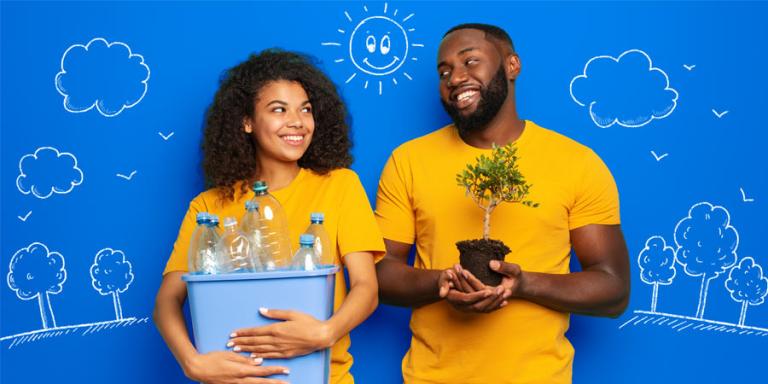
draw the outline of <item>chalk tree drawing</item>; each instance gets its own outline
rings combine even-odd
[[[756,264],[752,257],[744,257],[738,265],[730,270],[728,278],[725,283],[725,287],[730,293],[734,301],[743,303],[739,319],[738,325],[743,326],[745,321],[746,313],[749,304],[754,306],[763,304],[765,297],[768,292],[768,278],[764,277],[762,267]]]
[[[694,277],[702,276],[702,281],[699,296],[699,302],[696,317],[700,319],[704,317],[708,288],[711,280],[716,278],[736,263],[739,237],[737,231],[730,224],[730,215],[724,207],[716,206],[706,202],[702,202],[691,207],[687,217],[682,219],[676,226],[674,232],[674,238],[678,248],[676,256],[677,262],[684,266],[685,273]]]
[[[67,194],[83,182],[83,172],[78,166],[77,158],[72,153],[62,152],[53,147],[40,147],[33,153],[22,156],[19,162],[19,175],[16,180],[17,189],[24,195],[31,194],[40,199],[47,199],[54,194]]]
[[[638,258],[638,264],[641,270],[641,280],[647,284],[653,285],[653,290],[651,302],[651,312],[656,312],[659,285],[670,285],[676,275],[675,262],[675,252],[673,248],[667,245],[663,237],[659,236],[653,236],[647,240],[645,245]]]
[[[7,282],[10,289],[14,291],[19,299],[24,300],[37,299],[43,328],[46,329],[57,326],[49,295],[61,293],[67,274],[65,267],[65,260],[59,252],[50,252],[46,245],[35,241],[27,247],[18,250],[11,259],[7,276]]]
[[[131,263],[125,259],[125,255],[122,251],[109,248],[104,248],[97,253],[94,259],[94,262],[90,269],[90,273],[92,280],[92,287],[102,295],[111,295],[113,299],[113,303],[115,311],[115,316],[117,320],[123,319],[122,308],[120,300],[120,294],[126,291],[134,280],[134,276]]]
[[[594,57],[587,61],[581,74],[573,78],[570,83],[570,96],[579,106],[588,107],[590,118],[599,128],[608,128],[615,124],[630,128],[641,127],[656,119],[667,118],[675,109],[679,93],[670,87],[668,75],[659,68],[654,67],[651,59],[647,53],[638,49],[630,49],[615,57],[604,55]]]
[[[362,5],[363,17],[362,21],[356,22],[346,9],[344,13],[347,22],[352,24],[342,26],[335,31],[342,35],[338,41],[324,41],[320,45],[339,49],[338,56],[334,59],[334,63],[342,63],[348,60],[352,63],[353,71],[344,83],[349,83],[361,73],[360,79],[364,81],[363,87],[367,89],[371,80],[378,83],[377,87],[379,96],[383,93],[384,78],[389,76],[394,87],[399,83],[395,74],[404,67],[406,62],[419,61],[411,48],[424,48],[423,44],[411,42],[411,34],[416,29],[407,27],[406,23],[416,15],[412,13],[398,16],[398,8],[390,13],[388,3],[384,3],[382,12],[369,12],[367,5]],[[412,81],[411,75],[402,70],[403,77]]]
[[[730,215],[726,208],[706,202],[701,202],[691,206],[686,217],[679,220],[674,229],[675,248],[668,245],[662,236],[651,236],[646,242],[638,257],[642,282],[654,285],[651,302],[651,310],[633,310],[633,317],[621,324],[619,330],[627,326],[662,326],[681,332],[687,330],[716,332],[743,335],[768,336],[768,328],[745,325],[746,313],[749,305],[755,306],[763,304],[768,293],[768,278],[764,276],[762,267],[751,257],[744,257],[739,261],[736,253],[739,241],[738,231],[731,225]],[[658,285],[667,285],[674,286],[676,273],[675,262],[683,267],[686,275],[701,279],[696,313],[692,316],[657,311]],[[710,282],[728,271],[728,277],[722,286],[729,292],[732,299],[741,304],[741,312],[737,323],[705,319],[705,312]],[[720,284],[711,286],[721,288]]]
[[[134,107],[143,99],[147,91],[150,69],[145,63],[142,55],[134,53],[127,44],[120,42],[108,42],[105,38],[97,37],[85,44],[73,44],[62,54],[60,69],[55,78],[56,89],[64,97],[63,104],[66,110],[73,113],[87,112],[95,107],[100,114],[106,117],[118,116],[124,109]]]

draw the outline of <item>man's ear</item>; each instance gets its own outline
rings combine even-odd
[[[505,58],[505,62],[504,62],[508,80],[513,81],[517,78],[521,70],[521,64],[519,56],[515,53],[511,53]]]

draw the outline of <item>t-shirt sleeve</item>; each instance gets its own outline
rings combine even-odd
[[[206,211],[205,205],[199,196],[191,201],[188,209],[181,224],[181,226],[170,257],[167,262],[163,275],[168,273],[177,271],[188,272],[188,251],[192,234],[197,225],[196,220],[197,213]]]
[[[342,257],[353,252],[373,252],[374,260],[378,261],[383,258],[385,249],[382,237],[365,191],[357,175],[353,175],[347,183],[347,187],[339,207],[340,212],[337,237],[337,241],[339,253]]]
[[[619,199],[617,187],[610,171],[604,163],[591,149],[584,157],[581,170],[576,172],[577,178],[574,199],[569,214],[569,230],[592,224],[598,224],[609,225],[620,224]]]
[[[396,150],[388,160],[383,170],[379,183],[376,206],[376,218],[384,238],[408,244],[413,244],[415,239],[415,220],[412,206],[410,169],[404,162],[400,153]]]

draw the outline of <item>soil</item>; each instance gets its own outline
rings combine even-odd
[[[505,255],[511,251],[504,243],[498,240],[488,239],[476,239],[472,240],[457,241],[456,245],[460,253],[460,264],[463,268],[468,270],[476,277],[485,284],[489,286],[497,286],[501,283],[502,275],[495,272],[489,266],[489,261],[494,260],[504,261]]]

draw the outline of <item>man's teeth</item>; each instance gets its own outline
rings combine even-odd
[[[457,101],[463,101],[469,98],[475,94],[477,92],[472,90],[473,91],[467,91],[460,93],[457,97]]]

